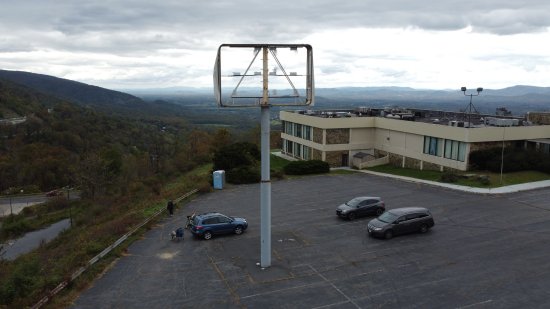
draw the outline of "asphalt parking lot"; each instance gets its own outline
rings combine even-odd
[[[500,195],[480,195],[360,173],[357,174],[316,176],[272,182],[272,267],[262,271],[256,264],[260,261],[260,185],[234,186],[198,197],[177,211],[174,217],[164,219],[129,248],[127,256],[121,258],[75,301],[74,308],[488,308],[548,308],[550,304],[550,188]],[[409,206],[424,206],[432,211],[437,225],[426,234],[414,234],[383,240],[368,237],[366,231],[367,218],[345,221],[335,217],[335,207],[353,197],[363,195],[382,196],[388,209]],[[195,239],[186,231],[184,240],[178,243],[169,240],[169,231],[184,224],[186,215],[194,212],[219,211],[228,215],[246,217],[250,228],[242,235],[219,236],[207,241]]]

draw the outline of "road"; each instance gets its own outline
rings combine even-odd
[[[43,203],[52,197],[46,197],[46,194],[34,194],[32,195],[20,195],[8,197],[0,197],[0,217],[5,216],[12,214],[17,214],[20,212],[26,207],[42,203]],[[80,198],[80,191],[71,191],[69,195],[71,200],[78,199]]]
[[[130,246],[127,253],[117,261],[76,300],[73,308],[373,308],[549,308],[550,301],[550,188],[502,195],[481,195],[365,174],[317,176],[272,182],[272,266],[264,270],[257,267],[260,257],[260,185],[233,186],[198,197],[146,233],[143,238]],[[353,196],[374,195],[383,197],[388,209],[407,206],[426,206],[432,211],[437,225],[427,233],[396,237],[389,241],[367,237],[366,225],[370,218],[348,221],[336,218],[335,207]],[[184,223],[187,213],[215,211],[248,218],[250,228],[242,235],[220,236],[208,241],[191,238],[187,231],[183,242],[169,241],[169,231]]]
[[[45,202],[48,198],[43,194],[39,194],[35,195],[29,195],[8,197],[4,197],[0,198],[0,216],[6,216],[12,214],[17,214],[21,211],[26,207]]]

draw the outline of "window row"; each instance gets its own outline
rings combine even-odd
[[[306,146],[301,144],[286,140],[283,139],[283,152],[287,155],[302,159],[303,160],[310,160],[311,158],[311,147]]]
[[[310,126],[294,123],[286,121],[283,121],[283,127],[282,125],[283,133],[301,138],[308,140],[312,140],[312,127]]]
[[[436,137],[424,136],[424,153],[427,154],[446,158],[463,162],[465,161],[466,147],[466,143],[461,142],[453,140],[437,138]]]

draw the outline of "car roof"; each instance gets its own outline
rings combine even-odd
[[[216,212],[207,212],[205,213],[204,213],[196,215],[196,217],[207,217],[215,215],[219,215],[222,213]]]
[[[357,197],[352,198],[355,199],[359,199],[363,200],[368,199],[376,199],[381,200],[381,198],[380,197],[368,196],[359,196]]]
[[[423,213],[429,212],[429,210],[425,208],[421,207],[405,207],[401,208],[395,208],[388,211],[397,215],[401,215],[418,212],[425,212]]]

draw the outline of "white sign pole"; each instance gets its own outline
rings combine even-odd
[[[270,170],[270,115],[268,85],[268,48],[266,45],[263,49],[263,96],[261,104],[261,172],[261,196],[260,200],[261,208],[261,260],[260,267],[265,268],[271,266],[271,193]]]

